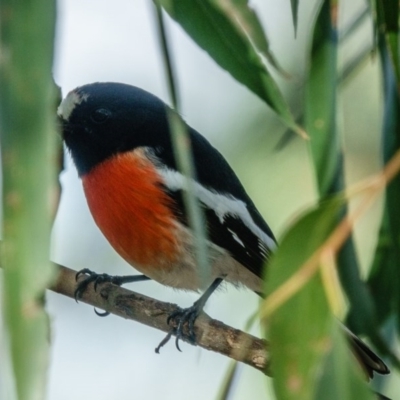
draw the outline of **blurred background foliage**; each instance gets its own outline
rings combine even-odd
[[[376,389],[395,399],[400,386],[396,354],[399,320],[400,255],[399,176],[394,178],[386,190],[376,191],[369,180],[347,205],[343,197],[329,197],[379,173],[394,155],[400,146],[399,103],[399,4],[397,0],[288,1],[284,2],[232,0],[156,0],[163,7],[184,119],[207,137],[227,157],[282,245],[269,267],[266,290],[272,295],[329,237],[347,210],[357,212],[365,203],[377,197],[357,221],[341,252],[332,247],[323,258],[319,257],[314,274],[298,292],[290,293],[282,306],[271,308],[271,301],[260,306],[268,318],[262,320],[262,329],[280,342],[272,351],[276,358],[276,374],[273,382],[244,366],[237,375],[228,398],[310,399],[335,390],[340,399],[371,398],[348,355],[333,322],[336,316],[347,321],[350,328],[367,339],[392,367],[392,375],[372,382]],[[96,318],[88,308],[48,294],[48,310],[53,319],[53,341],[47,398],[52,399],[116,398],[130,398],[133,392],[139,398],[215,398],[229,361],[186,347],[183,356],[168,348],[160,358],[148,356],[160,337],[146,328],[131,325],[112,317],[104,321]],[[144,1],[131,5],[124,1],[91,3],[91,1],[59,1],[54,76],[64,93],[78,85],[95,81],[121,81],[141,86],[167,100],[168,94],[156,34],[153,5]],[[91,221],[75,174],[68,159],[66,171],[62,176],[63,196],[53,232],[52,259],[75,269],[87,267],[106,272],[126,274],[129,270],[108,246]],[[252,294],[229,290],[210,301],[207,312],[239,328],[258,307]],[[14,387],[30,381],[19,372],[14,352],[7,351],[13,340],[26,341],[26,337],[1,337],[0,398],[16,399]],[[12,9],[27,26],[35,19],[12,2],[1,2],[1,64],[3,83],[9,55],[6,18]],[[147,294],[188,305],[192,295],[181,295],[152,283],[142,285]],[[11,104],[4,94],[7,82],[1,85],[2,151],[8,131],[3,112]],[[28,354],[25,363],[32,366],[43,365],[43,352]],[[25,316],[13,313],[13,321],[3,318],[1,332],[12,334],[12,323]],[[10,313],[7,290],[2,290],[4,316]],[[49,59],[43,58],[46,84],[50,88]],[[29,371],[42,383],[46,373],[43,368]],[[43,41],[33,37],[32,45],[43,50]],[[21,41],[31,32],[20,30],[16,36]],[[52,105],[49,96],[42,112],[46,114]],[[37,398],[39,391],[30,393],[23,398]],[[34,64],[24,61],[29,75]],[[43,290],[43,280],[39,280],[35,290]],[[43,98],[38,88],[32,98]],[[23,106],[11,103],[17,113]],[[336,267],[340,277],[340,286],[335,278]],[[156,386],[154,376],[163,377]],[[46,30],[47,40],[54,34]]]

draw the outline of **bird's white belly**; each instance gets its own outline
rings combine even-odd
[[[183,290],[198,291],[202,291],[209,287],[212,282],[217,278],[224,278],[224,280],[238,286],[244,286],[256,292],[262,292],[263,284],[262,280],[245,267],[235,260],[231,256],[226,250],[208,241],[207,254],[209,260],[208,267],[202,270],[197,266],[193,236],[187,228],[180,224],[179,226],[182,250],[180,259],[172,265],[162,269],[156,268],[146,268],[146,275],[152,279],[164,285]],[[141,266],[137,266],[140,271]]]

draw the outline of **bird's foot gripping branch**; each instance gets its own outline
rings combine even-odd
[[[163,302],[154,299],[109,283],[103,283],[98,285],[97,291],[94,290],[94,284],[90,283],[80,297],[80,301],[123,318],[138,322],[167,333],[171,332],[171,327],[167,321],[169,316],[181,309],[177,305]],[[202,311],[196,320],[194,326],[196,334],[196,345],[208,350],[216,352],[251,366],[269,375],[269,352],[267,342],[237,329],[228,326],[219,321],[212,319]],[[74,299],[77,286],[76,277],[77,272],[61,265],[57,265],[59,271],[57,280],[50,289],[55,292]],[[86,278],[81,275],[78,278],[78,284]],[[181,339],[186,341],[187,332],[185,326],[185,334]],[[176,327],[175,321],[170,322]]]

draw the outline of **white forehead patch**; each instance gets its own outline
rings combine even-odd
[[[68,120],[76,105],[78,105],[87,100],[89,96],[88,94],[84,94],[82,95],[78,94],[74,89],[73,91],[69,92],[65,98],[62,101],[57,110],[57,112],[58,116],[62,118],[63,120],[68,121]]]

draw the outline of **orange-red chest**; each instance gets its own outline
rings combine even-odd
[[[147,157],[141,148],[134,151],[117,155],[105,161],[97,166],[87,174],[82,177],[83,187],[90,210],[97,225],[113,247],[125,260],[145,273],[153,268],[169,268],[177,258],[179,245],[176,236],[176,227],[171,209],[172,201],[161,188],[162,178]]]

